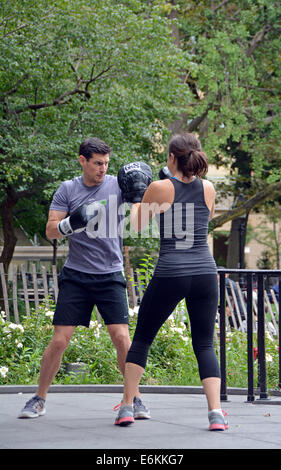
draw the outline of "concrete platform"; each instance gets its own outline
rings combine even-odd
[[[136,420],[134,424],[124,428],[114,425],[115,413],[112,408],[120,402],[122,394],[117,391],[92,393],[88,392],[68,392],[64,387],[64,393],[49,392],[46,405],[47,409],[46,415],[35,419],[17,419],[17,415],[29,398],[34,394],[30,392],[23,393],[13,389],[13,393],[7,393],[2,389],[0,396],[0,449],[99,449],[105,452],[95,452],[95,458],[109,456],[109,450],[118,450],[118,455],[122,455],[122,450],[137,450],[158,449],[177,450],[194,449],[210,449],[214,450],[231,449],[261,449],[272,450],[281,449],[281,412],[280,399],[273,397],[269,403],[246,403],[246,395],[228,395],[228,402],[223,402],[223,408],[228,412],[229,430],[222,432],[210,432],[208,428],[207,409],[205,395],[197,393],[143,393],[142,398],[151,411],[151,420]],[[141,452],[129,454],[138,458]]]

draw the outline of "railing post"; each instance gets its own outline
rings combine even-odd
[[[264,302],[264,274],[258,274],[258,353],[259,373],[260,399],[268,399],[266,380],[266,372],[265,349],[265,325]]]
[[[279,388],[281,388],[281,353],[280,349],[281,333],[281,278],[279,275],[279,284],[278,282],[279,289],[278,293],[279,291],[278,297],[279,295],[278,304],[279,309],[278,312],[278,317],[279,335]]]
[[[226,380],[226,352],[225,329],[225,273],[221,272],[220,275],[220,359],[221,381],[221,401],[227,401]]]
[[[248,368],[248,391],[247,402],[252,402],[255,400],[254,389],[254,381],[253,358],[253,323],[252,300],[252,273],[248,273],[247,276],[247,346]]]

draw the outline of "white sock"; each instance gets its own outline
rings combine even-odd
[[[216,412],[221,414],[223,417],[222,409],[212,409],[212,410],[208,412],[208,414],[212,412]]]

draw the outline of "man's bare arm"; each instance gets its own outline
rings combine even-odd
[[[59,239],[63,238],[63,235],[59,232],[57,227],[59,222],[67,216],[67,212],[65,212],[50,210],[48,219],[46,227],[46,236],[50,239]]]

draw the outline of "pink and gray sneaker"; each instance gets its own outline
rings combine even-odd
[[[209,430],[212,431],[223,431],[227,429],[228,429],[228,423],[225,417],[227,414],[223,409],[222,412],[214,410],[208,413],[208,417],[210,425],[209,426]]]
[[[134,423],[134,415],[133,406],[131,405],[126,405],[122,406],[122,404],[119,409],[118,415],[115,421],[114,425],[126,426],[131,424]]]

